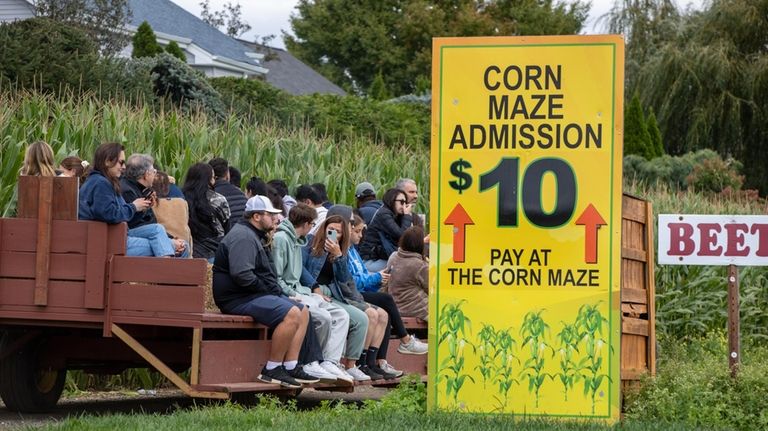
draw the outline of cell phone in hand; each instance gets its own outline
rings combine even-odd
[[[144,188],[143,194],[142,192],[144,198],[147,199],[151,199],[153,192],[154,191],[150,188],[146,188],[145,190]]]
[[[327,233],[327,237],[331,240],[335,242],[337,242],[337,232],[334,230],[328,230]]]

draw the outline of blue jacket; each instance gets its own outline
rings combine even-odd
[[[324,251],[320,256],[314,256],[310,253],[314,235],[309,235],[307,238],[307,244],[302,249],[302,258],[303,268],[300,280],[301,285],[315,288],[317,279],[323,267],[328,256],[328,253]],[[343,255],[333,262],[334,282],[328,286],[331,291],[331,296],[341,302],[348,303],[342,291],[341,284],[350,283],[354,283],[348,268],[348,255]]]
[[[105,222],[111,224],[116,224],[129,221],[134,215],[136,211],[135,206],[131,203],[127,203],[120,194],[116,193],[108,179],[101,172],[93,170],[79,191],[79,203],[78,218],[81,220],[92,220]]]
[[[348,261],[350,273],[354,280],[358,291],[363,292],[377,292],[381,286],[382,275],[378,273],[370,273],[365,266],[363,260],[354,246],[349,248],[349,257]]]

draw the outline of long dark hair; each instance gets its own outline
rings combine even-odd
[[[124,150],[124,146],[118,143],[112,142],[107,143],[103,143],[95,150],[93,169],[100,172],[102,174],[110,181],[116,194],[120,194],[120,186],[119,177],[112,177],[109,173],[109,168],[108,163],[116,163],[119,161],[120,153]]]
[[[189,168],[186,174],[184,184],[182,190],[189,207],[189,225],[190,229],[193,234],[212,231],[214,217],[214,212],[212,207],[208,198],[208,193],[211,188],[210,182],[213,177],[213,168],[208,163],[196,163]]]
[[[403,190],[395,188],[389,188],[384,194],[382,198],[383,204],[393,212],[397,216],[400,214],[395,213],[395,201],[401,193],[406,200],[407,196]]]

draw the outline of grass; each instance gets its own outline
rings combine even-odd
[[[259,405],[249,408],[233,404],[191,408],[164,415],[119,414],[104,416],[81,416],[46,425],[45,430],[102,430],[111,429],[132,430],[155,429],[173,430],[244,429],[299,430],[311,429],[319,431],[356,429],[375,430],[610,430],[698,430],[702,429],[749,430],[768,428],[768,347],[748,345],[743,348],[743,363],[738,380],[730,379],[727,364],[727,343],[722,333],[714,333],[703,339],[681,343],[668,343],[662,346],[657,378],[644,380],[640,391],[627,395],[625,421],[613,427],[599,423],[530,419],[492,414],[486,415],[449,412],[426,412],[426,391],[423,385],[410,382],[392,391],[380,401],[368,401],[360,405],[324,402],[317,408],[307,411],[298,410],[294,402],[282,404],[271,398],[263,398]]]

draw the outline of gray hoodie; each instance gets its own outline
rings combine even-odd
[[[276,270],[279,284],[283,292],[288,296],[294,296],[298,294],[308,295],[311,294],[311,288],[301,285],[300,280],[303,268],[302,261],[302,248],[307,242],[306,238],[297,236],[294,226],[288,219],[284,219],[278,226],[277,231],[273,236],[272,251],[272,255]]]

